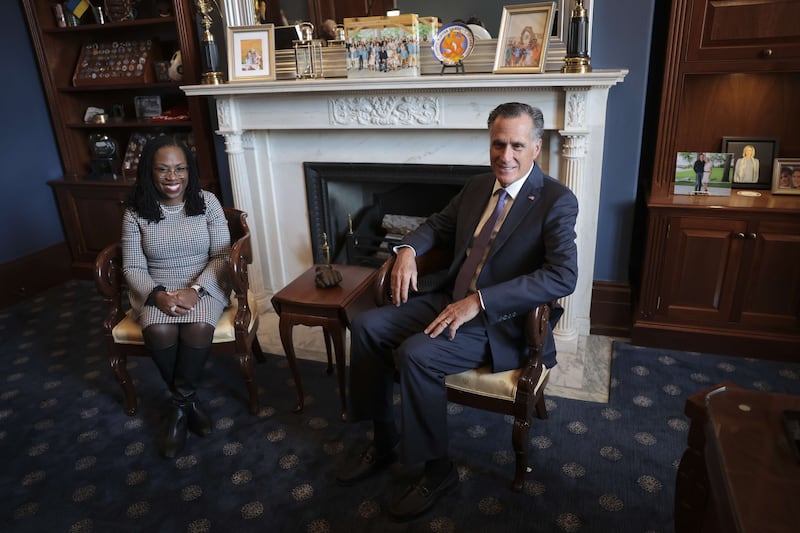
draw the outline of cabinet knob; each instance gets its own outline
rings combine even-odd
[[[756,240],[758,237],[759,236],[755,233],[749,233],[747,236],[748,238],[752,240]]]
[[[773,54],[773,50],[769,48],[762,50],[761,55],[763,56],[761,57],[767,58],[771,57]]]
[[[740,232],[734,234],[735,238],[738,239],[745,239],[746,237],[744,233]]]

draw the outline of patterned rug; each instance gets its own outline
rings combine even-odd
[[[154,364],[144,358],[128,362],[141,400],[138,413],[130,418],[122,412],[120,391],[109,370],[102,331],[103,305],[91,282],[72,282],[0,312],[0,491],[0,530],[19,532],[65,531],[254,532],[573,532],[672,533],[672,508],[677,463],[685,447],[689,423],[682,410],[688,395],[726,379],[748,389],[800,394],[800,365],[639,348],[618,342],[613,345],[610,400],[605,404],[548,396],[549,420],[533,422],[528,459],[533,469],[521,494],[510,491],[514,461],[509,418],[454,405],[449,410],[451,453],[459,471],[460,485],[428,513],[410,523],[394,523],[385,514],[386,502],[414,476],[414,468],[394,465],[387,474],[350,488],[339,488],[332,479],[337,463],[352,444],[365,438],[367,427],[339,422],[335,377],[327,375],[323,363],[299,360],[307,396],[305,412],[293,415],[294,385],[283,356],[271,356],[257,370],[263,405],[257,417],[247,413],[245,391],[234,358],[214,358],[208,365],[202,396],[215,422],[215,432],[204,440],[191,435],[184,453],[173,461],[159,458],[154,437],[165,398]]]

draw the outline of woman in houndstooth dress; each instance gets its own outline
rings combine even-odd
[[[123,273],[129,288],[129,296],[136,319],[142,325],[144,340],[171,394],[172,400],[166,418],[166,426],[160,442],[161,454],[174,458],[184,447],[188,429],[202,437],[212,432],[211,419],[200,406],[196,392],[211,346],[215,327],[224,309],[229,303],[229,284],[227,278],[227,266],[230,249],[230,237],[224,212],[217,198],[209,192],[201,190],[197,166],[189,149],[177,138],[161,135],[149,142],[144,148],[138,167],[136,184],[128,200],[122,226]]]

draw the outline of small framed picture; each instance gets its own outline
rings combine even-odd
[[[502,16],[493,69],[494,73],[540,73],[544,71],[546,52],[552,27],[555,2],[541,2],[514,6],[504,6]]]
[[[268,81],[275,80],[274,24],[262,24],[253,26],[232,26],[227,28],[226,40],[228,55],[229,82],[256,81]]]
[[[673,194],[678,195],[715,196],[730,196],[731,192],[733,165],[733,154],[727,153],[697,152],[678,152],[676,158],[675,180]]]
[[[159,95],[152,95],[150,96],[138,96],[134,97],[134,104],[137,120],[147,120],[161,115],[162,111],[161,99]]]
[[[778,139],[764,138],[730,137],[722,137],[722,152],[734,153],[734,171],[732,181],[732,187],[736,189],[769,189],[772,181],[772,163],[778,151]]]
[[[771,190],[773,194],[785,194],[800,195],[800,158],[782,158],[780,159],[774,159],[773,169],[772,188]]]

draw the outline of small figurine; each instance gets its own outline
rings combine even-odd
[[[330,264],[330,247],[328,242],[327,233],[322,232],[322,237],[323,241],[321,247],[324,264],[316,267],[315,284],[317,288],[324,289],[332,288],[338,286],[342,280],[342,276],[340,272],[334,269]]]

